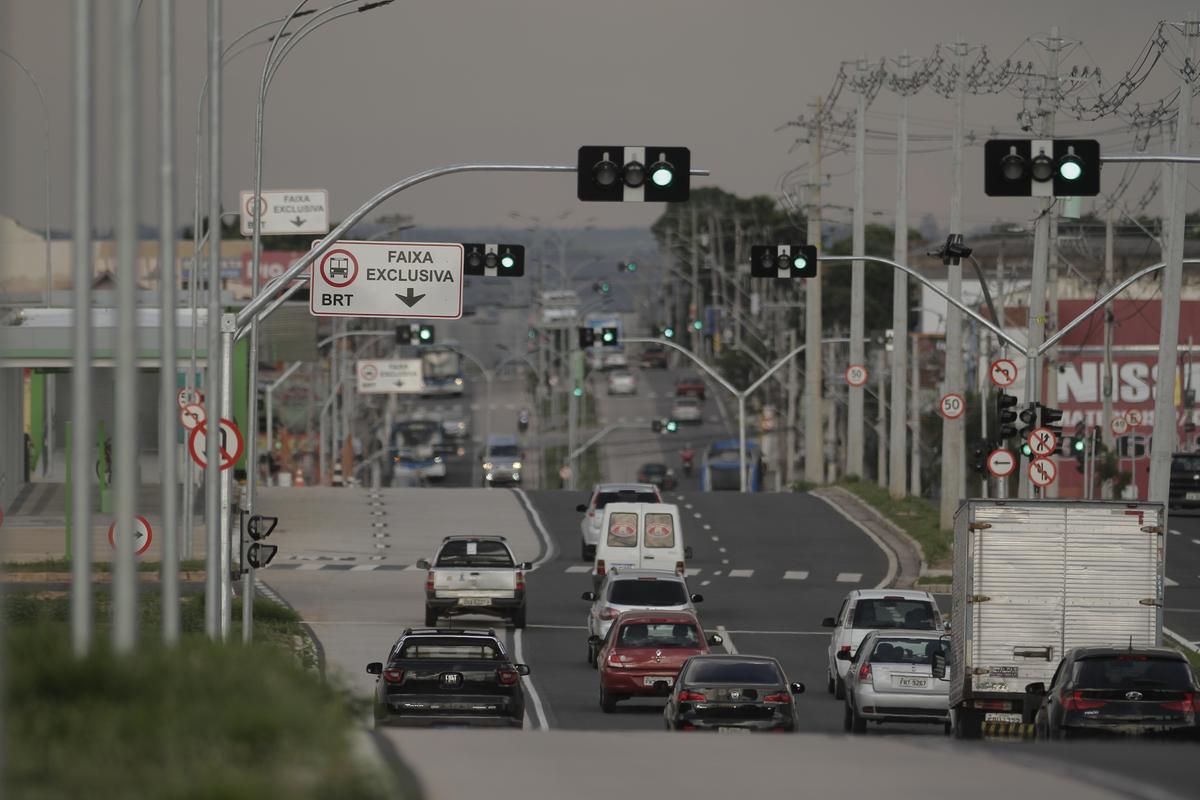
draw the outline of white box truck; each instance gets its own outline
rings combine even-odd
[[[1026,695],[1025,686],[1039,681],[1048,685],[1064,653],[1071,648],[1096,645],[1144,647],[1161,645],[1162,631],[1165,512],[1162,503],[1053,500],[968,500],[961,504],[955,517],[951,644],[948,665],[951,709],[956,737],[977,738],[985,730],[1020,735],[1028,733],[1040,697]]]

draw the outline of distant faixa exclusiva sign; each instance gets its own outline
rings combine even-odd
[[[463,246],[457,243],[427,243],[338,241],[317,259],[312,266],[310,289],[310,312],[316,316],[342,316],[429,319],[456,319],[461,317],[463,285]]]

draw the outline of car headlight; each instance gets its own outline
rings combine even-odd
[[[521,469],[522,465],[521,461],[516,461],[512,463],[511,467],[513,470],[517,470]]]
[[[490,462],[484,462],[482,466],[484,470],[490,472],[493,468],[493,464]]]
[[[512,475],[513,480],[520,480],[520,473],[518,472],[513,472]]]
[[[456,378],[455,378],[454,382],[456,386],[462,386],[463,384],[463,379],[460,377]]]
[[[439,464],[443,463],[443,459],[441,456],[437,456],[433,459],[435,464]]]

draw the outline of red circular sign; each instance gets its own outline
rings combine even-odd
[[[1049,427],[1038,427],[1033,430],[1027,438],[1027,442],[1034,455],[1039,457],[1051,455],[1057,449],[1058,441],[1056,434]]]
[[[939,413],[946,418],[951,420],[960,418],[966,412],[965,401],[962,395],[955,393],[950,393],[945,395],[940,399],[939,406]]]
[[[379,372],[377,366],[369,363],[365,363],[359,366],[359,373],[363,380],[368,381],[372,381],[378,378]]]
[[[1015,382],[1018,373],[1016,363],[1010,359],[1005,358],[994,361],[990,364],[989,376],[993,384],[1001,388],[1006,388],[1010,386]]]
[[[1047,486],[1055,480],[1057,475],[1057,465],[1052,458],[1035,458],[1029,465],[1027,469],[1030,480],[1035,486],[1042,487]]]
[[[1016,468],[1016,457],[1012,452],[1006,449],[1001,448],[991,451],[987,460],[987,468],[992,475],[998,478],[1003,478],[1012,474]]]
[[[222,418],[219,423],[222,439],[219,449],[220,460],[218,465],[221,472],[232,467],[242,455],[244,448],[244,441],[241,433],[235,423],[227,419]],[[188,443],[189,452],[194,461],[203,469],[207,466],[206,456],[207,448],[206,435],[207,421],[203,421],[192,430],[189,436]]]
[[[203,394],[196,388],[189,389],[185,387],[180,389],[177,396],[177,403],[181,409],[190,404],[203,404]]]
[[[206,417],[206,411],[203,406],[196,404],[187,404],[181,411],[181,423],[189,432],[205,421]]]
[[[244,211],[246,215],[252,218],[256,216],[253,206],[253,196],[248,196],[245,201],[244,206]],[[267,201],[260,195],[258,205],[260,213],[265,213],[267,209]]]
[[[325,283],[335,288],[343,288],[352,284],[357,277],[359,270],[358,262],[354,255],[346,249],[338,248],[326,252],[322,258],[320,264],[321,276]]]
[[[153,536],[152,528],[149,522],[144,516],[139,515],[134,518],[135,524],[134,528],[136,548],[135,546],[135,555],[139,556],[144,554],[150,547]],[[117,549],[115,534],[116,530],[116,521],[114,520],[110,525],[108,532],[108,540],[113,550]]]
[[[855,387],[860,387],[866,384],[868,379],[869,374],[866,366],[855,364],[848,366],[845,372],[845,379],[848,385]]]

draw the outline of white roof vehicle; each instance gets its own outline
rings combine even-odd
[[[591,602],[587,619],[587,632],[589,637],[596,636],[603,639],[609,628],[620,613],[632,610],[667,611],[695,611],[694,603],[703,602],[701,594],[689,594],[684,577],[650,570],[616,570],[610,573],[597,591],[584,592],[582,598]],[[588,651],[588,662],[595,666],[595,649],[589,644]]]

